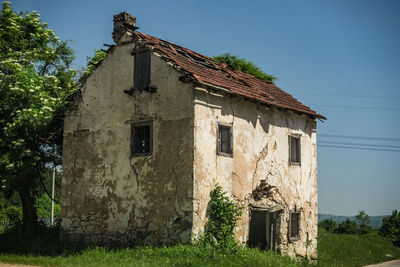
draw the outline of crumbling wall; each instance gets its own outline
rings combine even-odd
[[[210,198],[210,193],[217,182],[230,193],[232,198],[238,201],[245,207],[243,215],[235,231],[236,238],[244,244],[248,239],[249,234],[250,206],[256,206],[266,208],[282,207],[279,223],[278,251],[293,256],[316,258],[317,218],[317,171],[316,148],[316,121],[307,116],[263,105],[218,91],[207,90],[203,88],[196,88],[195,93],[194,118],[194,200],[193,237],[197,236],[202,233],[207,221],[207,209]],[[216,154],[217,130],[218,123],[232,124],[233,130],[233,157],[220,156]],[[301,135],[301,166],[294,166],[289,164],[289,145],[288,138],[289,134]],[[301,211],[300,232],[300,238],[296,241],[290,241],[288,234],[289,211]]]
[[[62,192],[62,228],[74,238],[82,238],[87,241],[97,243],[106,242],[156,244],[191,240],[192,210],[193,134],[193,91],[190,84],[180,82],[178,72],[155,54],[151,54],[151,82],[156,92],[136,92],[131,96],[123,92],[133,87],[134,77],[134,44],[128,34],[112,50],[89,78],[65,117]],[[131,157],[130,145],[131,135],[131,121],[153,120],[153,152],[151,156]]]

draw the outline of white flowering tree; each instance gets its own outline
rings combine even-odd
[[[37,191],[41,184],[42,174],[48,164],[60,165],[62,137],[62,120],[65,107],[69,96],[78,88],[74,80],[77,73],[69,68],[73,58],[73,52],[64,41],[60,41],[53,31],[48,28],[46,23],[42,23],[39,16],[36,12],[28,13],[15,13],[9,2],[3,2],[0,18],[0,170],[1,190],[7,197],[17,192],[20,198],[23,210],[23,228],[27,233],[35,231],[37,220],[37,216],[34,202]]]

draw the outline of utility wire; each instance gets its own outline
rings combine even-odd
[[[400,138],[379,137],[374,137],[360,136],[344,135],[326,134],[319,134],[316,136],[321,137],[334,138],[353,139],[373,140],[388,141],[400,141]]]
[[[315,107],[321,107],[336,108],[353,109],[370,109],[387,110],[400,110],[400,107],[379,107],[357,106],[344,106],[326,105],[315,105],[311,104],[308,106]]]
[[[333,94],[321,94],[315,93],[317,94],[309,93],[303,93],[299,94],[295,94],[293,95],[300,96],[306,95],[315,96],[320,96],[337,97],[346,97],[363,98],[378,98],[399,99],[400,97],[400,96],[392,96],[374,95],[351,95]]]
[[[351,145],[366,146],[381,147],[396,148],[400,148],[400,146],[392,145],[387,145],[373,144],[357,143],[347,142],[343,142],[325,141],[318,141],[319,144],[328,144],[345,145]]]
[[[367,150],[378,151],[395,152],[400,152],[400,150],[381,149],[377,148],[368,148],[356,147],[344,146],[340,146],[326,145],[320,144],[322,145],[318,145],[318,147],[323,147],[340,148],[350,149],[363,150]]]

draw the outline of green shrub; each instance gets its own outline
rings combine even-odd
[[[234,238],[233,233],[235,227],[242,214],[242,207],[227,197],[225,192],[222,191],[222,186],[216,185],[212,193],[211,203],[209,213],[209,218],[204,236],[200,240],[201,243],[211,246],[213,246],[224,249],[235,247],[237,244]]]
[[[346,234],[358,234],[359,232],[359,227],[356,222],[353,221],[348,218],[347,219],[347,220],[343,222],[338,225],[337,233]]]
[[[7,206],[9,207],[5,207],[0,210],[0,227],[2,231],[15,227],[21,224],[22,220],[22,209],[21,207],[13,206]]]
[[[400,247],[400,213],[396,210],[394,210],[391,215],[383,217],[382,221],[382,225],[379,231],[379,234],[390,239],[396,246]]]
[[[238,70],[252,75],[262,80],[269,81],[273,81],[278,79],[273,75],[264,72],[256,65],[250,61],[247,60],[234,55],[232,55],[228,53],[227,53],[222,54],[217,56],[214,56],[215,61],[219,64],[224,63],[226,63],[228,67],[234,70]]]
[[[322,221],[317,225],[322,228],[323,228],[328,231],[332,233],[336,232],[338,228],[338,224],[334,221],[330,219],[327,219]]]
[[[51,200],[50,198],[47,194],[43,194],[42,196],[36,199],[35,204],[37,211],[38,218],[42,218],[41,219],[45,218],[47,219],[51,217]],[[60,204],[56,203],[54,203],[54,216],[55,218],[59,218],[60,217],[61,209]]]

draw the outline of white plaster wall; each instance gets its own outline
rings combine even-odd
[[[82,89],[81,97],[76,99],[65,118],[62,193],[62,226],[70,235],[94,242],[166,243],[170,242],[190,240],[192,217],[192,208],[193,94],[190,84],[185,84],[179,81],[179,73],[155,55],[151,55],[151,83],[158,88],[156,93],[136,92],[131,97],[122,91],[133,88],[134,58],[132,52],[136,44],[126,35],[91,75]],[[144,157],[130,157],[131,121],[153,120],[153,155]]]
[[[281,216],[280,229],[281,233],[279,250],[283,253],[293,256],[311,257],[316,259],[317,215],[317,187],[315,130],[316,122],[312,119],[304,115],[300,115],[274,108],[268,109],[263,105],[248,101],[241,97],[236,97],[223,93],[196,88],[195,93],[194,118],[194,204],[193,233],[194,237],[202,232],[207,221],[206,214],[211,191],[216,183],[220,184],[233,198],[245,206],[244,213],[235,233],[236,237],[244,244],[248,239],[249,221],[249,205],[272,207],[282,203],[285,207]],[[227,123],[233,125],[233,157],[219,156],[216,152],[216,136],[218,123]],[[287,226],[289,211],[294,209],[301,210],[301,225],[300,240],[295,242],[288,242]],[[301,166],[289,166],[289,147],[288,134],[301,134]],[[256,201],[251,194],[260,184],[263,179],[267,184],[276,188],[266,198]],[[306,242],[307,238],[311,240],[311,244],[307,249]]]

